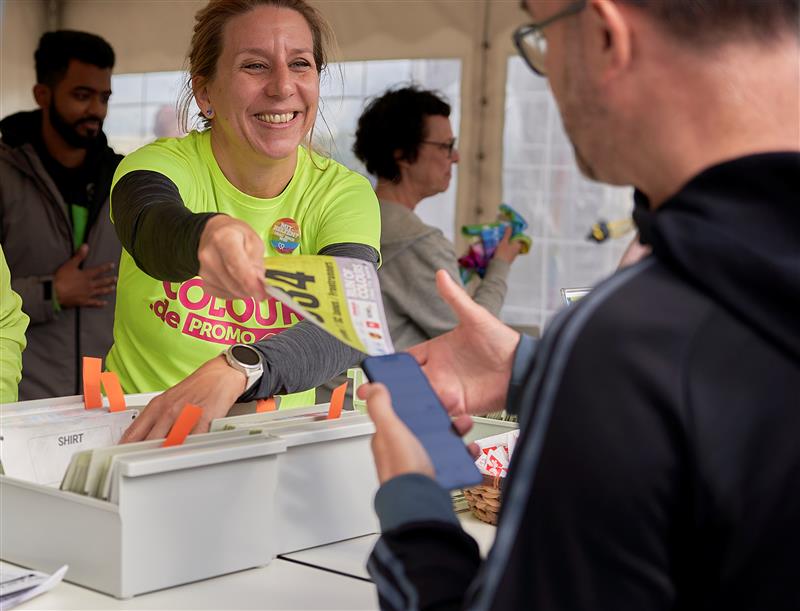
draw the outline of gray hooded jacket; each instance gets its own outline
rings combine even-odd
[[[52,281],[54,272],[73,255],[72,223],[67,205],[44,167],[31,142],[32,138],[41,128],[41,114],[37,112],[12,114],[0,123],[3,138],[0,144],[0,239],[12,277],[12,287],[22,298],[24,310],[31,320],[26,334],[28,345],[23,355],[23,376],[19,389],[20,400],[25,400],[77,394],[81,391],[81,356],[105,357],[113,341],[114,294],[106,296],[107,306],[100,308],[72,308],[56,311],[47,289],[47,281]],[[121,246],[110,221],[108,194],[113,173],[122,158],[106,145],[105,137],[101,136],[95,188],[96,198],[102,202],[86,236],[90,251],[82,266],[89,268],[110,262],[119,263]]]

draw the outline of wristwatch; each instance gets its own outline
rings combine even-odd
[[[246,384],[245,391],[249,390],[255,383],[259,381],[263,374],[264,368],[261,354],[250,345],[238,343],[229,347],[224,353],[227,362],[230,367],[245,374],[246,378]]]

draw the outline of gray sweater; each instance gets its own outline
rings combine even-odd
[[[396,349],[402,350],[451,330],[457,325],[457,318],[437,293],[435,281],[436,270],[445,269],[460,284],[457,257],[453,245],[439,229],[427,225],[411,210],[399,204],[381,200],[380,204],[382,233],[381,238],[382,265],[378,272],[391,335]],[[479,284],[473,296],[474,300],[493,314],[498,315],[507,291],[506,279],[511,264],[494,258],[488,266],[486,276]]]

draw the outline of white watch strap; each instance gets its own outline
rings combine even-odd
[[[247,391],[253,387],[261,378],[263,375],[263,367],[261,371],[251,371],[246,374],[246,384],[245,391]]]

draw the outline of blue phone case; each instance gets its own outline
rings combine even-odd
[[[450,490],[477,485],[482,481],[482,477],[462,440],[454,430],[450,418],[418,364],[409,353],[394,353],[396,354],[365,358],[362,367],[371,381],[383,383],[391,393],[393,407],[398,416],[415,435],[426,450],[434,467],[437,481],[443,488]]]

